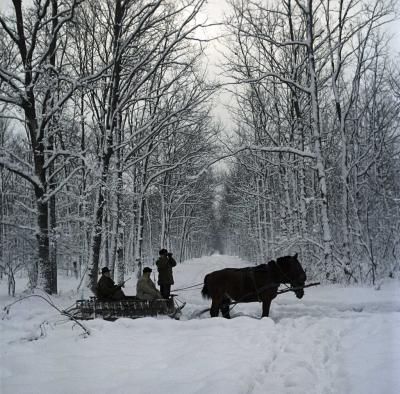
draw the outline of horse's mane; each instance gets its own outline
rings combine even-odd
[[[273,270],[276,268],[277,264],[285,264],[287,261],[291,256],[282,256],[284,257],[280,257],[275,261],[276,260],[271,260],[266,263],[261,264],[251,267],[247,267],[243,269],[245,270],[250,270],[258,272],[262,271]]]
[[[283,263],[283,264],[287,262],[289,258],[290,260],[291,256],[285,256],[277,258],[277,259],[276,263]]]
[[[247,267],[254,271],[265,271],[271,269],[276,263],[276,261],[272,260],[267,263],[263,263],[252,267]]]
[[[264,271],[268,270],[271,262],[268,262],[266,265],[265,263],[255,266],[254,269],[256,271]]]

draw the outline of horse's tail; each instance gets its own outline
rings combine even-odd
[[[208,275],[206,275],[204,279],[204,285],[202,291],[201,291],[203,298],[207,298],[207,299],[211,298],[207,284],[207,279]]]

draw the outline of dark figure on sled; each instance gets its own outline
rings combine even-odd
[[[117,301],[128,300],[134,298],[141,300],[152,300],[164,298],[165,299],[169,299],[171,286],[174,282],[172,268],[176,266],[176,262],[172,256],[173,254],[163,248],[159,252],[159,257],[156,263],[158,271],[158,283],[160,286],[160,292],[156,287],[150,276],[152,269],[149,267],[145,267],[142,274],[137,283],[137,292],[136,297],[126,296],[122,290],[126,281],[120,284],[116,284],[111,277],[110,271],[108,267],[101,268],[101,277],[97,283],[96,292],[97,298],[101,301]]]

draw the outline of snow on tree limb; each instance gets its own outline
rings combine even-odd
[[[5,158],[1,157],[0,158],[0,167],[3,167],[12,172],[20,176],[26,180],[34,186],[39,188],[43,188],[43,186],[38,177],[33,173],[27,171],[20,167],[18,164],[11,162]]]

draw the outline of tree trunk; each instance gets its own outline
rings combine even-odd
[[[38,227],[37,239],[38,243],[38,266],[39,274],[38,283],[41,288],[48,294],[52,294],[52,270],[49,261],[49,252],[48,213],[48,203],[43,201],[43,194],[39,192],[37,195]]]
[[[50,198],[49,203],[49,247],[50,245],[49,254],[49,261],[51,274],[51,294],[57,294],[57,239],[56,228],[57,224],[56,213],[56,197],[54,193]],[[49,193],[52,193],[56,187],[56,183],[53,175],[54,173],[54,160],[52,160],[48,168],[49,177],[52,177],[49,183]],[[51,134],[49,137],[49,145],[48,149],[50,153],[54,151],[54,138]]]
[[[314,26],[312,0],[307,0],[308,8],[306,13],[307,23],[307,46],[308,68],[310,79],[311,113],[311,126],[314,145],[314,151],[316,158],[316,167],[317,171],[320,197],[320,206],[322,225],[324,253],[324,263],[326,272],[332,268],[332,237],[330,223],[328,215],[327,187],[324,160],[322,151],[321,136],[320,114],[318,92],[318,87],[315,62],[314,53]]]
[[[105,115],[105,123],[102,138],[101,173],[100,181],[101,181],[98,193],[95,215],[94,226],[92,238],[91,258],[89,264],[88,287],[94,290],[97,282],[102,235],[102,230],[106,191],[110,163],[113,152],[113,135],[118,125],[119,115],[117,111],[117,107],[119,102],[121,73],[120,38],[123,27],[122,22],[127,4],[120,0],[116,0],[115,4],[113,34],[113,59],[114,59],[110,83],[110,89],[107,106],[107,112]]]
[[[94,293],[97,283],[102,237],[103,220],[105,200],[105,186],[107,181],[109,158],[105,157],[103,160],[103,165],[101,177],[101,183],[97,195],[97,199],[94,214],[94,225],[91,240],[90,255],[88,267],[88,278],[87,285]]]
[[[142,258],[143,239],[144,225],[144,212],[145,202],[143,192],[143,185],[138,200],[138,212],[137,223],[136,234],[135,257],[135,263],[138,269],[137,276],[140,277],[142,270],[143,263]]]
[[[261,264],[265,260],[264,239],[263,241],[262,222],[261,203],[260,198],[261,190],[261,180],[259,176],[256,176],[255,179],[256,184],[257,188],[256,187],[257,199],[256,203],[257,205],[257,225],[258,242],[260,255],[260,259],[259,260]]]

